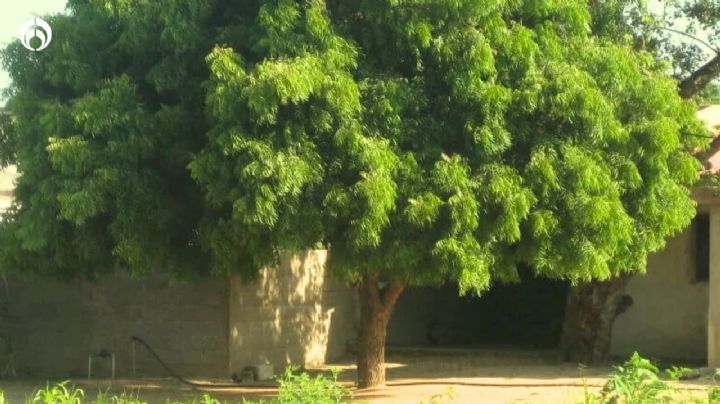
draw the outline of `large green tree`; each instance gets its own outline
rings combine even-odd
[[[678,81],[678,92],[682,98],[691,99],[701,104],[720,102],[720,19],[720,3],[714,0],[590,0],[589,4],[592,17],[590,28],[594,35],[652,53],[656,58],[667,62],[666,71]],[[561,346],[563,359],[589,361],[603,360],[609,351],[612,328],[625,287],[631,276],[625,275],[602,281],[585,282],[571,287],[568,297]]]
[[[481,294],[496,282],[518,281],[517,263],[527,264],[537,276],[580,282],[644,270],[647,253],[662,248],[665,238],[686,226],[695,211],[689,191],[700,166],[690,153],[704,144],[704,128],[695,118],[694,105],[680,99],[675,84],[655,58],[618,41],[592,34],[590,13],[584,1],[530,0],[321,1],[121,0],[71,0],[69,15],[51,17],[55,42],[44,51],[32,53],[13,43],[1,54],[13,80],[8,103],[13,119],[4,132],[1,157],[20,171],[15,207],[2,223],[0,262],[6,268],[89,275],[118,266],[139,273],[162,271],[186,275],[241,273],[251,277],[280,252],[324,245],[330,249],[329,269],[358,290],[361,306],[357,381],[362,388],[384,383],[384,334],[395,302],[405,286],[457,282],[460,293]]]

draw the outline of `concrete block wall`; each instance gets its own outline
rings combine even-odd
[[[319,366],[346,353],[347,342],[356,337],[358,320],[358,307],[355,292],[331,277],[325,269],[327,250],[312,250],[293,255],[283,254],[277,267],[264,269],[256,282],[247,284],[237,277],[230,280],[229,329],[230,333],[229,346],[230,370],[239,373],[245,366],[270,362],[278,373],[289,363],[308,367]]]
[[[186,376],[226,377],[248,365],[270,362],[279,373],[289,363],[306,366],[317,366],[345,355],[348,341],[356,337],[359,310],[354,292],[331,277],[324,269],[328,251],[314,250],[293,255],[284,254],[279,265],[262,271],[257,281],[247,284],[236,278],[180,283],[161,278],[132,279],[122,274],[107,276],[95,281],[64,282],[46,279],[0,279],[0,379],[6,365],[12,362],[19,376],[45,378],[86,376],[88,355],[105,349],[115,353],[117,377],[168,375],[143,346],[135,345],[135,373],[133,373],[131,336],[141,336],[178,374]],[[110,377],[109,363],[98,361],[93,372],[99,377]]]
[[[94,282],[87,281],[68,283],[43,279],[7,279],[0,287],[0,307],[5,308],[0,315],[0,333],[9,344],[16,370],[21,376],[44,377],[86,376],[88,354],[107,348],[116,354],[118,376],[132,376],[131,336],[136,335],[146,340],[167,363],[181,375],[227,377],[228,340],[227,325],[227,281],[211,280],[192,283],[178,283],[159,278],[136,280],[120,274],[106,277]],[[162,376],[166,373],[144,348],[136,346],[136,370],[138,376]],[[109,376],[109,363],[99,362],[96,366],[97,376]]]

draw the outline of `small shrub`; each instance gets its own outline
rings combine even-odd
[[[708,403],[711,404],[720,404],[720,388],[716,387],[713,387],[708,390]]]
[[[649,360],[641,357],[636,351],[622,366],[617,366],[604,387],[602,395],[605,401],[620,401],[629,404],[637,404],[671,402],[674,389],[667,383],[658,378],[659,369]]]
[[[642,358],[636,351],[622,366],[617,366],[604,386],[600,395],[590,393],[584,378],[584,404],[613,404],[617,403],[632,404],[679,403],[699,403],[720,404],[720,388],[712,387],[708,389],[706,398],[699,397],[690,391],[677,388],[659,378],[659,370],[650,360]],[[688,376],[694,375],[693,371],[688,368],[674,366],[664,371],[670,379],[676,381]]]
[[[214,398],[207,394],[204,394],[202,398],[200,403],[203,404],[221,404],[220,401]]]
[[[692,369],[685,367],[681,367],[673,366],[665,371],[671,380],[677,381],[682,379],[684,377],[686,378],[692,376]]]
[[[69,381],[65,381],[51,386],[48,384],[45,389],[38,390],[29,402],[32,404],[81,404],[85,393],[80,389],[73,386],[68,386]]]
[[[297,368],[292,367],[288,367],[283,375],[279,380],[278,400],[279,404],[324,404],[343,403],[345,398],[350,396],[350,390],[341,385],[338,381],[339,369],[335,368],[331,369],[332,376],[329,379],[321,374],[313,377],[306,373],[296,373]]]

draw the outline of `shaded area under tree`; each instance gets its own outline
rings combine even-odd
[[[499,284],[480,297],[470,296],[458,297],[456,284],[449,284],[436,288],[428,287],[408,288],[398,301],[396,311],[390,321],[387,341],[389,345],[450,346],[506,345],[539,348],[554,348],[559,345],[568,286],[566,282],[535,278],[524,271],[521,284]]]

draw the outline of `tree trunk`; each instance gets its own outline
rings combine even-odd
[[[560,348],[562,359],[568,361],[591,363],[605,360],[609,352],[611,333],[615,318],[633,301],[628,297],[623,300],[623,292],[631,275],[624,275],[604,282],[590,282],[571,287],[568,294]]]
[[[381,287],[378,281],[378,277],[374,275],[368,275],[363,278],[362,284],[358,285],[358,290],[361,307],[361,319],[358,342],[357,382],[359,388],[365,388],[381,386],[385,384],[385,369],[384,364],[386,329],[395,304],[403,289],[403,285],[398,283],[391,283]]]
[[[679,87],[680,96],[685,99],[690,98],[696,94],[705,87],[713,80],[720,76],[720,53],[693,73],[687,78],[680,82]]]

